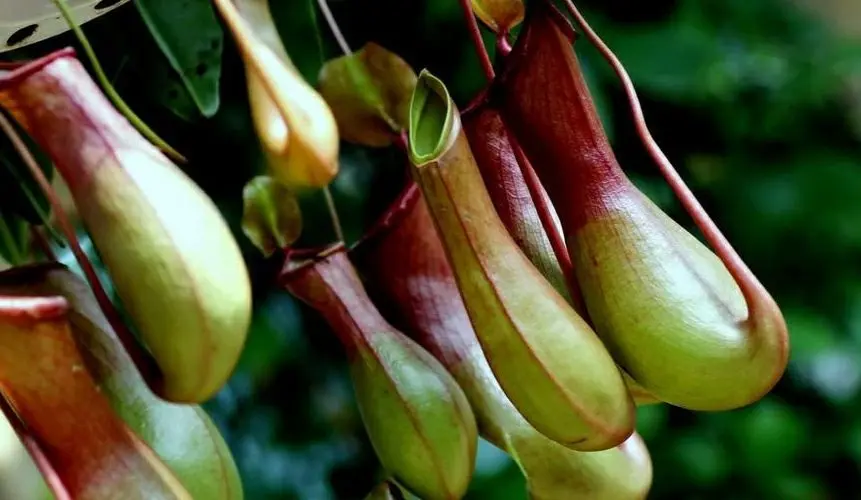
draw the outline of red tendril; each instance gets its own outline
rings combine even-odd
[[[483,70],[488,81],[494,80],[495,75],[493,65],[486,47],[482,38],[479,26],[475,15],[472,8],[470,0],[459,0],[470,34],[471,39],[476,51]]]
[[[649,154],[658,166],[663,176],[686,211],[690,215],[705,238],[738,284],[747,304],[749,317],[753,317],[754,305],[767,306],[764,300],[769,301],[770,297],[762,285],[753,274],[712,220],[665,155],[649,131],[639,99],[632,80],[619,59],[591,27],[571,0],[565,0],[568,9],[589,40],[609,63],[620,80],[629,102],[637,132]]]

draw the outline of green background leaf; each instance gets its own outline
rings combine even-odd
[[[21,157],[14,148],[10,140],[4,135],[0,133],[0,211],[16,215],[31,223],[38,224],[45,223],[51,211],[48,203]],[[50,160],[18,125],[13,122],[15,127],[36,159],[47,178],[51,179],[53,175],[53,166]]]
[[[325,25],[321,26],[318,20],[316,0],[270,0],[270,8],[285,47],[296,67],[306,80],[315,85],[321,68],[329,51],[325,50],[321,36],[321,31],[326,29]]]
[[[173,68],[179,75],[201,113],[206,117],[212,117],[217,111],[220,103],[219,92],[219,82],[221,74],[221,59],[224,39],[223,32],[210,0],[136,0],[134,2],[156,41]],[[186,115],[187,109],[177,111],[180,116]]]
[[[12,265],[18,265],[26,263],[28,255],[29,243],[29,227],[26,221],[16,215],[7,213],[0,212],[0,258]]]

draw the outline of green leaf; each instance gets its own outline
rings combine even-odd
[[[291,60],[304,78],[314,86],[325,60],[320,32],[317,19],[317,13],[315,0],[288,0],[270,1],[271,13],[281,37],[282,42],[290,56]]]
[[[302,219],[298,202],[295,196],[288,187],[267,176],[258,176],[251,180],[243,190],[244,208],[242,224],[243,233],[267,256],[271,256],[276,250],[287,247],[297,240],[302,231]]]
[[[12,265],[19,265],[24,263],[27,259],[29,243],[28,234],[29,226],[26,221],[14,215],[0,212],[0,264],[4,261]]]
[[[173,68],[179,75],[194,102],[204,117],[212,117],[219,109],[219,84],[221,72],[221,59],[223,47],[223,31],[209,0],[135,0],[135,4],[154,38]]]
[[[134,48],[139,51],[137,62],[139,66],[138,74],[146,75],[147,82],[143,91],[149,99],[170,111],[179,118],[190,123],[196,122],[203,117],[191,94],[178,73],[173,69],[168,61],[161,55],[157,46],[153,42],[152,47],[144,46],[149,44],[140,43],[141,47]]]
[[[347,141],[373,147],[382,147],[390,145],[395,137],[408,126],[410,100],[418,78],[409,64],[395,54],[374,43],[368,43],[360,50],[350,55],[340,57],[327,62],[322,68],[319,81],[319,91],[331,108],[339,127],[342,138]]]

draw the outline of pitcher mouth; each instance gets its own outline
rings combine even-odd
[[[326,260],[337,254],[347,253],[347,247],[342,241],[314,248],[290,249],[285,252],[285,256],[284,263],[278,277],[278,282],[283,284],[291,281],[299,274],[309,269],[318,263]]]
[[[76,50],[72,47],[67,47],[55,51],[37,59],[23,63],[19,66],[10,70],[0,72],[0,91],[2,91],[19,84],[35,73],[41,70],[46,66],[59,59],[66,58],[77,59],[76,54]]]

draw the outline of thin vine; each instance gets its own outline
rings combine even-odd
[[[73,32],[93,68],[96,77],[106,95],[121,113],[132,123],[135,128],[151,142],[173,159],[183,163],[188,160],[151,129],[143,120],[139,118],[122,98],[113,86],[101,65],[88,39],[74,18],[66,0],[52,0]]]
[[[646,123],[641,104],[632,80],[620,60],[593,29],[571,0],[564,0],[568,10],[590,41],[608,62],[620,80],[628,100],[637,132],[645,148],[658,166],[661,173],[687,212],[738,284],[748,307],[749,319],[754,317],[754,311],[762,311],[776,307],[773,300],[713,221],[688,187],[653,137]]]

